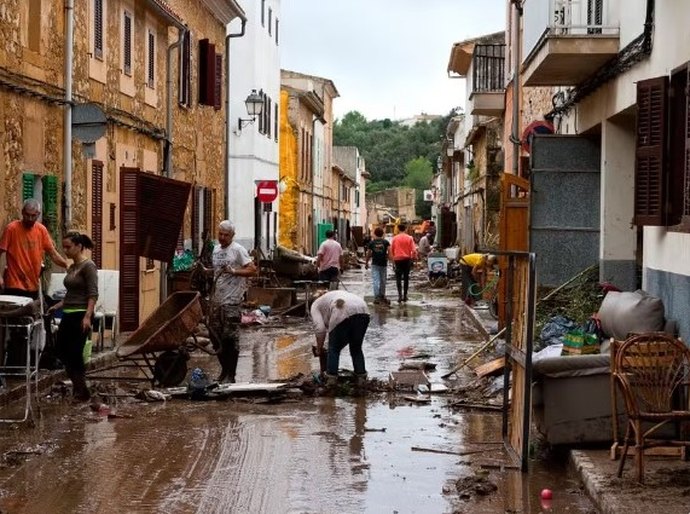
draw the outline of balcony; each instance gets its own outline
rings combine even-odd
[[[523,77],[525,86],[574,86],[583,82],[617,54],[620,46],[618,21],[612,0],[529,0],[524,3],[523,24]]]
[[[502,116],[505,106],[504,90],[505,86],[505,44],[479,44],[474,47],[471,67],[472,71],[472,87],[469,98],[469,113],[474,115],[495,116]]]

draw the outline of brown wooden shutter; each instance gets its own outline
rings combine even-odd
[[[214,106],[215,78],[216,65],[215,54],[215,45],[210,43],[208,39],[199,40],[199,104]]]
[[[119,299],[119,322],[121,331],[132,331],[138,327],[139,319],[139,266],[137,221],[138,217],[138,178],[139,170],[135,168],[121,168],[120,188],[121,193],[120,222],[120,276]]]
[[[192,198],[191,219],[191,227],[192,249],[194,254],[199,254],[199,241],[200,237],[199,230],[199,197],[200,187],[195,186],[193,190]]]
[[[637,82],[637,104],[638,110],[636,148],[634,224],[639,225],[664,226],[665,222],[665,209],[667,198],[667,190],[665,182],[667,127],[668,92],[669,81],[667,76]]]
[[[103,58],[103,39],[104,41],[103,32],[103,0],[94,0],[94,7],[93,18],[94,26],[94,57],[101,59]]]
[[[92,182],[91,216],[92,220],[91,235],[95,246],[92,252],[92,258],[98,269],[102,268],[103,223],[103,161],[92,160]]]
[[[214,95],[214,110],[220,110],[222,106],[222,91],[223,69],[223,59],[222,55],[215,55],[215,72]]]
[[[203,236],[208,237],[211,232],[213,228],[213,221],[214,205],[213,190],[208,187],[203,188],[204,202],[203,232],[204,232]]]
[[[132,15],[128,12],[124,12],[123,21],[123,46],[124,44],[123,53],[123,70],[126,75],[131,76],[132,72]]]
[[[178,100],[180,104],[187,106],[191,106],[191,34],[188,30],[184,32],[183,42],[180,48],[180,58],[179,69],[180,79]]]
[[[142,200],[139,209],[138,232],[138,242],[139,255],[164,262],[169,262],[173,259],[179,233],[182,227],[191,187],[189,183],[147,173],[139,173],[139,193]]]

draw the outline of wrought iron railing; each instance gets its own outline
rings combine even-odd
[[[473,92],[491,92],[500,91],[505,88],[505,44],[479,44],[474,47],[472,66],[473,64]]]

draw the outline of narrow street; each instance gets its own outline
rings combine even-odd
[[[501,413],[481,410],[451,410],[448,405],[456,395],[433,395],[429,404],[414,404],[397,393],[372,393],[366,398],[307,397],[275,403],[236,400],[197,402],[177,399],[149,404],[122,400],[111,408],[123,417],[109,419],[86,406],[71,406],[66,399],[42,399],[36,428],[5,426],[0,431],[0,444],[5,453],[0,468],[0,513],[118,513],[122,512],[211,513],[448,512],[542,512],[539,491],[546,486],[554,491],[552,512],[595,512],[591,503],[561,463],[533,459],[529,474],[506,470],[481,471],[478,462],[509,462],[500,446]],[[408,305],[371,306],[372,320],[364,346],[370,377],[385,381],[406,357],[424,353],[438,368],[430,373],[432,382],[477,348],[483,339],[473,315],[450,291],[421,287],[424,276],[418,271]],[[286,380],[298,373],[309,374],[318,364],[311,354],[312,337],[307,321],[280,328],[255,327],[244,330],[238,381]],[[461,498],[455,482],[466,477],[497,485],[497,490]],[[346,273],[343,287],[358,294],[370,295],[369,274],[362,269]],[[215,374],[215,358],[196,354],[191,364]],[[342,353],[341,368],[352,367],[347,350]],[[396,286],[389,277],[389,297]],[[468,379],[470,371],[464,370],[460,382]],[[452,452],[416,451],[412,448]]]

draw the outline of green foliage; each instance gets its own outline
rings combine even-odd
[[[441,144],[448,121],[456,112],[452,111],[446,116],[428,123],[420,122],[411,127],[403,126],[399,122],[388,119],[368,121],[362,114],[356,111],[350,111],[340,120],[336,120],[334,127],[334,146],[356,146],[365,160],[367,170],[371,175],[371,181],[368,185],[368,190],[373,192],[391,187],[399,187],[406,183],[408,162],[423,159],[428,162],[433,176],[433,165],[437,160],[441,150]],[[428,188],[431,175],[429,181],[419,187],[423,189]]]

